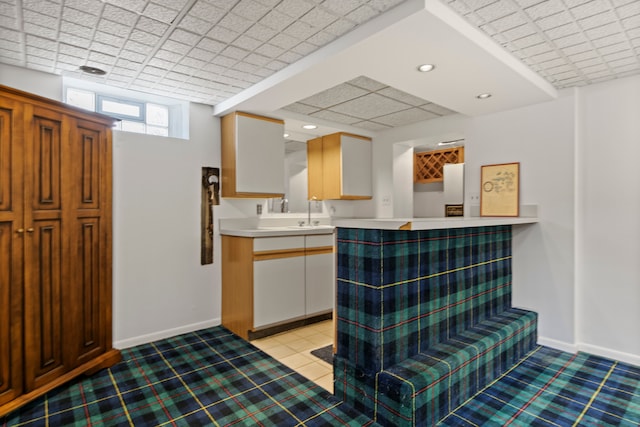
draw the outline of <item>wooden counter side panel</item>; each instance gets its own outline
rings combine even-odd
[[[248,340],[248,332],[253,326],[253,238],[248,238],[223,235],[221,252],[222,260],[222,325],[243,338]]]
[[[234,114],[230,114],[221,118],[221,193],[222,197],[231,197],[236,196],[236,165],[235,167],[236,151],[235,143],[236,135],[236,123]]]

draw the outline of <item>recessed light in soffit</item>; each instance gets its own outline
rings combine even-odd
[[[85,65],[79,66],[79,70],[87,74],[102,76],[102,75],[106,75],[106,71],[103,70],[99,68]]]
[[[435,69],[435,65],[431,64],[422,64],[417,67],[417,70],[421,72],[430,72],[434,70]]]

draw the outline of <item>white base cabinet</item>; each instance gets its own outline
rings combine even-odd
[[[331,312],[334,306],[335,271],[334,234],[255,238],[222,235],[222,325],[246,339],[252,332]]]

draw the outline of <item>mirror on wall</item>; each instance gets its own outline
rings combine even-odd
[[[299,141],[288,139],[285,142],[285,162],[284,166],[285,178],[285,197],[282,199],[270,199],[268,202],[268,209],[270,213],[307,213],[310,208],[311,213],[323,213],[323,205],[322,201],[313,201],[309,204],[308,197],[308,184],[307,161],[306,141]]]

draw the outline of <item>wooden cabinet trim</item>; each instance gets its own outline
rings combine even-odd
[[[305,248],[292,248],[290,249],[271,250],[265,251],[259,251],[253,253],[253,261],[261,261],[275,259],[296,257],[305,256]]]
[[[284,121],[280,119],[277,119],[253,114],[244,112],[238,112],[230,113],[238,116],[242,116],[251,118],[261,120],[267,121],[284,125]]]

